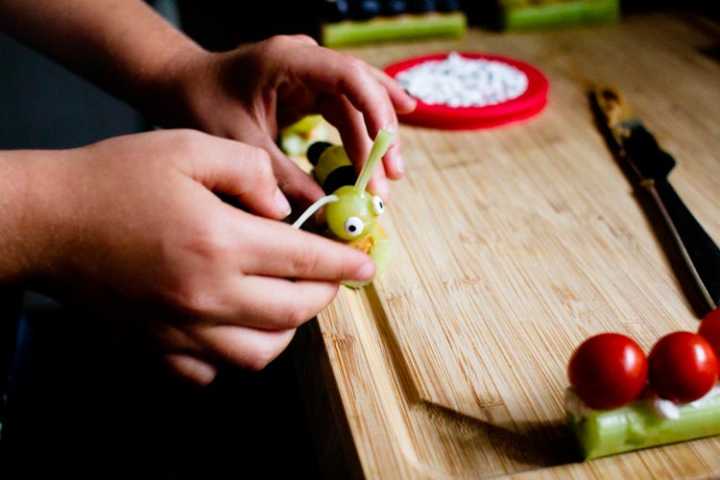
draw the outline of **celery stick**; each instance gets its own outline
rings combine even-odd
[[[504,7],[502,17],[504,28],[508,30],[517,30],[550,28],[567,25],[573,25],[587,23],[596,23],[617,21],[620,13],[619,0],[578,0],[554,3],[536,4],[525,6],[516,6],[508,1]]]
[[[586,409],[581,413],[568,413],[568,421],[581,448],[584,458],[591,459],[654,446],[673,443],[720,434],[720,388],[715,387],[707,396],[695,402],[677,406],[678,418],[665,418],[656,413],[651,400],[641,399],[621,408],[605,411]]]
[[[322,29],[322,41],[325,46],[334,47],[376,42],[439,36],[459,37],[463,35],[466,30],[467,22],[465,15],[459,11],[454,13],[436,13],[421,15],[404,15],[396,17],[378,18],[367,21],[346,21],[324,25]]]
[[[390,147],[394,137],[393,133],[383,129],[381,129],[374,141],[369,156],[360,173],[356,182],[355,186],[360,192],[365,191],[366,187],[374,172],[377,165]]]

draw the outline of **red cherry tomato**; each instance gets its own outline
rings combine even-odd
[[[569,381],[586,405],[594,409],[613,409],[631,402],[640,395],[647,383],[648,362],[644,353],[637,343],[624,335],[613,333],[606,333],[591,337],[577,348],[571,358],[568,370]]]
[[[674,332],[660,339],[653,348],[649,356],[649,373],[650,385],[660,397],[679,403],[687,403],[703,397],[714,385],[718,378],[718,362],[710,344],[702,336],[689,332]]]
[[[716,358],[720,359],[720,308],[717,308],[708,314],[701,323],[698,333],[710,343],[716,355]]]

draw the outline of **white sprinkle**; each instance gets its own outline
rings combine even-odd
[[[453,107],[480,107],[502,103],[521,96],[527,89],[528,79],[524,72],[504,62],[481,59],[467,59],[453,51],[445,60],[428,61],[400,73],[395,79],[413,96],[425,103],[431,105],[441,104]]]

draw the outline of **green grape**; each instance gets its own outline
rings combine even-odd
[[[346,241],[355,241],[363,237],[375,227],[376,217],[383,213],[384,207],[383,200],[366,192],[367,185],[374,169],[388,149],[392,140],[392,134],[382,129],[376,139],[371,150],[369,157],[356,181],[355,185],[347,185],[339,188],[332,194],[338,199],[326,207],[326,217],[330,231],[337,237]],[[334,152],[338,159],[347,156],[343,149]]]
[[[304,117],[295,123],[285,128],[283,131],[289,133],[308,134],[321,123],[323,119],[321,115],[314,114],[316,115],[309,115]]]
[[[337,189],[334,193],[339,199],[335,202],[328,204],[326,208],[326,219],[330,230],[336,237],[348,241],[356,240],[363,237],[374,227],[377,215],[373,206],[373,196],[362,189],[362,191],[351,185],[347,185]]]
[[[370,249],[368,250],[360,247],[361,251],[365,251],[372,259],[376,267],[376,277],[382,275],[392,256],[393,244],[383,229],[377,221],[375,225],[367,234],[365,238],[358,241],[349,243],[349,245],[362,244],[368,237],[370,240]],[[370,281],[363,282],[355,281],[345,282],[344,285],[353,288],[360,288],[372,282]]]
[[[329,133],[323,121],[322,115],[310,115],[303,118],[297,122],[283,129],[280,134],[279,142],[282,149],[286,154],[295,157],[305,155],[310,144],[318,140],[328,139]]]

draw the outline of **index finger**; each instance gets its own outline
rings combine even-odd
[[[362,116],[351,104],[345,96],[333,102],[326,102],[321,109],[321,113],[332,123],[337,126],[345,148],[358,173],[359,173],[372,147],[372,142],[366,134],[366,128]],[[391,169],[387,168],[376,168],[370,187],[371,191],[387,201],[389,196],[389,186],[386,179],[385,171],[389,170],[395,174],[395,169]],[[393,178],[399,178],[394,174]]]
[[[313,234],[295,229],[286,224],[257,217],[238,211],[237,214],[246,216],[240,235],[249,254],[240,260],[242,271],[247,274],[309,280],[319,280],[336,282],[352,280],[357,281],[366,281],[372,279],[376,270],[373,261],[364,253],[335,241]]]
[[[417,107],[417,101],[408,94],[400,85],[397,81],[382,71],[369,65],[369,71],[387,90],[397,112],[404,114],[412,112]]]
[[[361,60],[321,47],[306,47],[314,50],[306,55],[295,55],[290,60],[293,64],[289,69],[301,77],[306,84],[310,85],[319,91],[324,91],[337,96],[346,96],[355,108],[362,113],[370,138],[374,138],[382,128],[394,130],[397,124],[397,119],[391,98],[385,87],[370,71],[367,65]]]

